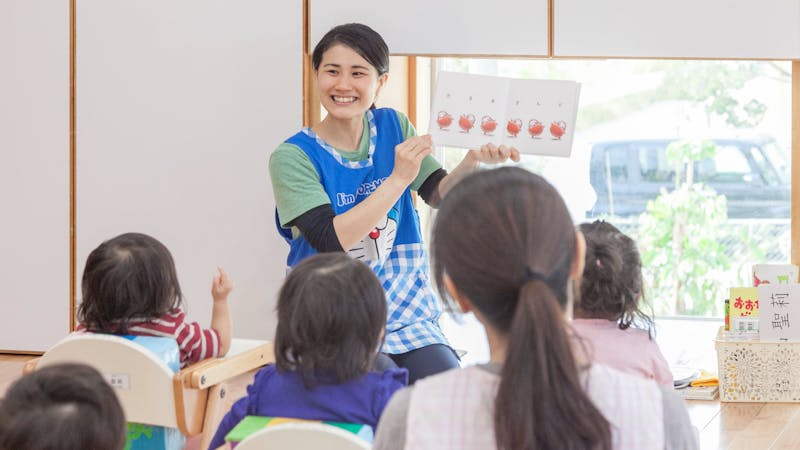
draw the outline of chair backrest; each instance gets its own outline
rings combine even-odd
[[[145,347],[129,339],[112,335],[87,333],[70,335],[59,342],[44,354],[38,364],[39,367],[62,362],[78,362],[87,364],[100,371],[116,392],[124,411],[127,421],[173,428],[178,428],[175,405],[173,382],[174,371],[166,363]]]
[[[334,426],[320,423],[286,423],[265,428],[249,436],[236,446],[236,450],[315,450],[319,449],[332,450],[371,450],[371,445],[354,434]]]

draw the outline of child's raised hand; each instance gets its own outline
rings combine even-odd
[[[491,164],[504,162],[510,159],[515,162],[519,162],[520,158],[520,152],[514,147],[508,147],[504,145],[497,146],[491,143],[487,143],[477,150],[471,150],[476,160],[483,163]]]
[[[218,273],[213,278],[211,293],[214,301],[225,301],[233,288],[233,283],[228,276],[224,269],[220,266],[217,267]]]

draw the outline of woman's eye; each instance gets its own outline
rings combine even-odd
[[[339,71],[331,69],[327,71],[328,74],[333,75],[337,75]]]

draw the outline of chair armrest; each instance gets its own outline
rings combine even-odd
[[[22,371],[23,375],[28,374],[36,370],[36,368],[38,364],[41,359],[41,357],[37,357],[30,360],[25,363]]]
[[[202,413],[208,394],[208,388],[274,361],[274,355],[272,342],[267,341],[234,356],[204,360],[185,368],[174,375],[173,380],[175,405],[179,430],[186,436],[193,436],[202,432],[203,419]],[[203,400],[197,402],[194,411],[192,423],[188,423],[183,389],[185,388],[197,390]]]
[[[265,365],[274,362],[273,342],[266,341],[250,349],[229,357],[211,359],[199,362],[182,370],[179,374],[185,387],[195,389],[205,389],[234,377]]]

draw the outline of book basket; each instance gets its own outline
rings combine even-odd
[[[717,335],[715,344],[718,358],[719,390],[720,400],[724,402],[800,402],[800,342],[771,342],[724,340],[721,328]]]

